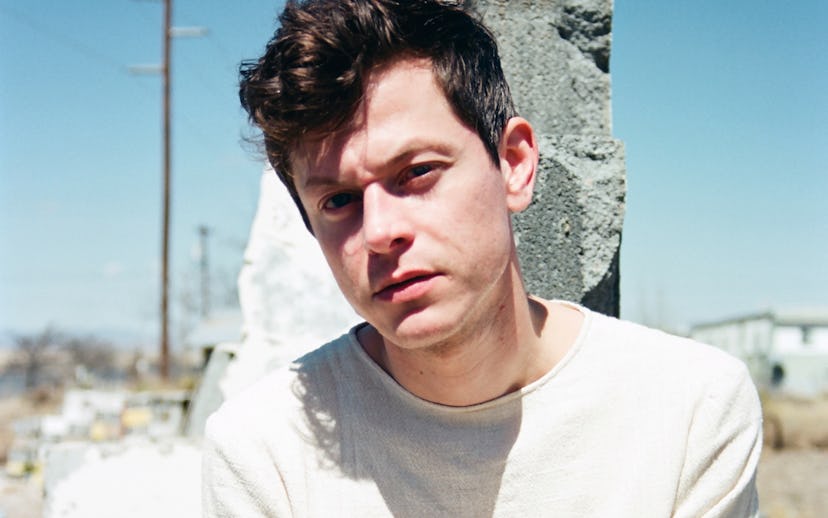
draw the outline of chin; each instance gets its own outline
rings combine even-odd
[[[453,341],[461,327],[462,319],[448,311],[431,307],[409,314],[401,320],[390,325],[384,329],[380,329],[381,333],[396,346],[402,349],[412,350],[417,349],[424,349]]]

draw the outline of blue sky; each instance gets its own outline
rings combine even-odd
[[[622,250],[622,315],[630,319],[679,328],[704,320],[775,307],[828,305],[828,90],[828,42],[821,25],[828,17],[828,3],[810,0],[786,4],[753,1],[637,2],[619,0],[615,4],[612,60],[614,133],[627,147],[628,201]],[[127,66],[161,61],[161,2],[128,0],[56,2],[0,0],[0,171],[0,331],[30,332],[51,324],[75,332],[121,333],[152,342],[157,333],[161,184],[161,77],[129,75]],[[279,2],[254,0],[230,4],[216,0],[176,0],[174,15],[175,26],[204,26],[210,31],[207,37],[175,40],[173,64],[173,305],[182,291],[195,289],[198,225],[213,229],[210,256],[218,294],[234,283],[257,200],[261,162],[241,141],[247,127],[235,93],[237,62],[258,56],[273,29]]]
[[[659,321],[673,327],[767,308],[828,305],[828,59],[825,52],[828,42],[822,23],[828,18],[828,3],[815,0],[782,4],[775,2],[634,2],[616,1],[612,63],[614,134],[626,143],[628,182],[627,214],[622,252],[622,312],[631,319]]]

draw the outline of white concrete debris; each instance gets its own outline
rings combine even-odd
[[[66,462],[77,465],[69,468],[66,475],[59,479],[45,481],[47,495],[43,517],[48,518],[83,518],[112,517],[127,518],[200,516],[200,474],[201,452],[197,443],[181,439],[167,439],[160,443],[144,440],[115,444],[66,443],[53,447],[49,453],[50,462]]]
[[[360,320],[342,296],[315,240],[306,229],[292,199],[271,168],[266,166],[261,179],[259,203],[244,256],[244,265],[239,276],[239,296],[244,320],[243,341],[219,384],[225,398],[231,397],[273,368],[285,364],[342,333]]]

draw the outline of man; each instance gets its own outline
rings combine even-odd
[[[531,124],[516,115],[491,34],[456,1],[319,0],[286,5],[280,28],[261,59],[242,67],[241,99],[252,120],[262,129],[266,151],[322,250],[342,292],[366,322],[226,403],[208,422],[204,466],[204,509],[207,516],[756,516],[754,475],[761,445],[761,416],[756,393],[743,365],[715,349],[590,312],[579,305],[527,296],[522,282],[509,217],[529,205],[539,157]]]

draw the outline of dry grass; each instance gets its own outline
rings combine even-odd
[[[828,397],[813,399],[765,396],[763,400],[763,407],[765,422],[765,446],[773,449],[802,448],[828,448]]]
[[[762,455],[757,480],[761,509],[767,518],[824,518],[828,512],[828,451],[813,449],[766,450]]]
[[[757,482],[760,498],[760,507],[767,518],[820,518],[828,515],[828,397],[812,400],[767,396],[762,398],[765,417],[765,446],[760,464]]]

